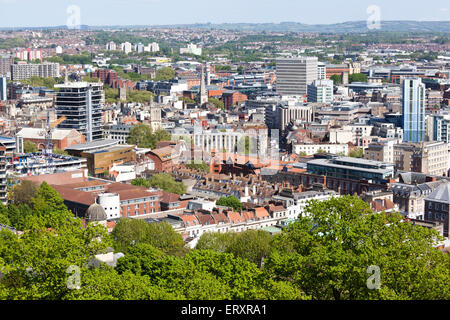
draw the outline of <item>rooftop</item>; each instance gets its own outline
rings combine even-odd
[[[430,201],[443,203],[448,204],[450,204],[450,182],[445,184],[444,184],[435,189],[426,199],[426,200]]]
[[[111,146],[116,145],[120,142],[115,140],[110,140],[104,139],[106,140],[100,140],[73,145],[65,149],[67,150],[88,151],[93,149]]]

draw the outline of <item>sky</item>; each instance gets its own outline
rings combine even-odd
[[[256,23],[277,23],[285,21],[298,22],[308,24],[329,24],[350,21],[366,21],[371,14],[366,12],[370,6],[375,5],[379,7],[381,20],[409,20],[428,21],[433,20],[450,21],[450,2],[446,0],[433,0],[427,2],[423,0],[312,0],[157,0],[0,0],[0,27],[32,27],[65,25],[70,21],[74,21],[73,16],[76,11],[68,10],[72,6],[79,8],[81,24],[93,26],[120,25],[149,25],[211,23],[235,23],[239,22]]]

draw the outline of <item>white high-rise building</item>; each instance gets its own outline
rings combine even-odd
[[[114,51],[117,50],[117,46],[115,42],[112,41],[110,42],[106,45],[106,50],[110,51]]]
[[[276,61],[276,91],[282,95],[291,96],[305,96],[307,93],[307,88],[309,84],[318,79],[318,57],[292,57],[290,58],[278,58]]]
[[[139,43],[135,45],[135,51],[139,53],[143,53],[144,51],[145,46],[141,43]]]
[[[159,46],[159,44],[155,42],[151,43],[149,43],[148,46],[147,46],[143,49],[148,52],[156,52],[160,51]]]
[[[322,62],[318,62],[318,80],[326,80],[326,64]]]
[[[426,99],[425,94],[426,90],[425,86],[422,82],[421,78],[405,78],[403,81],[403,96],[402,103],[403,101],[402,111],[403,119],[404,141],[407,142],[414,142],[416,143],[425,141],[425,119]]]
[[[308,90],[307,94],[308,98],[308,102],[321,103],[331,103],[333,100],[333,81],[331,80],[315,80],[312,84],[308,85]]]
[[[126,42],[121,44],[121,50],[127,54],[131,52],[132,52],[132,44],[128,42]]]

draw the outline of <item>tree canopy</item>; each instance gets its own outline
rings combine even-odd
[[[155,78],[152,80],[157,81],[166,81],[170,80],[174,78],[176,74],[174,70],[170,67],[163,67],[157,70]]]
[[[38,151],[37,145],[32,142],[27,140],[28,141],[24,141],[23,147],[24,149],[24,153],[34,153]]]
[[[136,145],[141,148],[146,148],[155,149],[158,142],[161,141],[170,141],[172,137],[170,133],[165,130],[161,129],[157,130],[154,134],[152,128],[148,125],[141,123],[139,123],[132,128],[127,139],[127,143]]]
[[[195,249],[187,249],[181,235],[165,222],[150,223],[141,219],[124,218],[119,220],[112,234],[108,235],[104,226],[92,224],[83,227],[80,219],[67,210],[60,195],[46,183],[42,183],[28,200],[5,206],[0,203],[0,223],[5,222],[23,232],[19,235],[7,229],[0,230],[0,299],[5,300],[119,300],[212,300],[216,299],[237,300],[356,300],[387,299],[450,300],[450,256],[436,248],[436,244],[443,239],[438,232],[406,221],[397,213],[373,213],[368,204],[356,197],[346,196],[323,201],[309,201],[302,215],[279,234],[272,236],[267,231],[251,230],[240,233],[206,233],[201,236]],[[114,267],[93,262],[95,255],[109,252],[108,247],[125,254]]]
[[[221,206],[223,206],[231,208],[234,210],[242,210],[242,204],[240,200],[233,196],[230,196],[226,197],[222,197],[216,201],[216,205]]]

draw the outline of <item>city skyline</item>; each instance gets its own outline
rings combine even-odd
[[[380,21],[450,21],[449,6],[446,1],[439,0],[434,2],[434,6],[425,6],[419,1],[409,1],[406,7],[404,1],[391,2],[386,0],[372,1],[361,1],[349,0],[346,6],[335,6],[334,2],[326,0],[319,3],[305,3],[288,0],[281,0],[276,2],[269,0],[243,2],[235,0],[228,1],[224,10],[224,5],[216,2],[211,3],[206,0],[195,0],[189,3],[178,0],[137,0],[131,4],[123,0],[89,2],[85,0],[64,0],[56,2],[44,0],[37,3],[27,0],[0,0],[0,5],[5,9],[0,12],[0,27],[5,28],[40,27],[65,26],[71,14],[67,12],[70,6],[78,6],[80,10],[80,24],[93,26],[126,25],[147,25],[151,26],[181,24],[211,23],[215,24],[226,23],[277,23],[289,21],[313,25],[320,24],[330,24],[354,21],[365,21],[372,15],[366,10],[373,5],[380,7]]]

